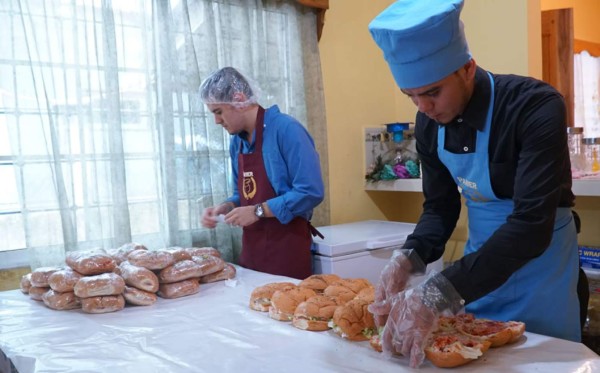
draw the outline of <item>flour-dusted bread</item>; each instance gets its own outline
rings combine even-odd
[[[116,295],[106,296],[100,296],[92,297],[81,299],[82,308],[83,312],[97,314],[103,313],[107,313],[119,311],[123,309],[125,305],[124,297],[120,294]]]
[[[122,277],[114,273],[103,273],[103,274],[92,276],[84,276],[75,284],[74,291],[75,295],[81,298],[116,295],[123,293],[125,286],[125,282]]]

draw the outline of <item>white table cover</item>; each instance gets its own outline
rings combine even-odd
[[[255,287],[271,282],[296,280],[238,268],[237,284],[221,282],[201,285],[199,294],[177,299],[159,299],[153,306],[145,307],[128,306],[122,311],[106,314],[86,314],[80,310],[60,311],[52,310],[17,290],[0,293],[0,348],[20,373],[47,372],[108,372],[112,373],[167,372],[302,372],[442,372],[426,360],[419,370],[409,369],[406,360],[396,358],[388,360],[372,349],[367,342],[353,342],[345,340],[330,331],[313,332],[297,329],[289,323],[270,319],[267,314],[248,309],[249,297]],[[515,344],[490,350],[481,359],[454,370],[462,372],[552,372],[569,373],[600,372],[600,357],[582,344],[525,332],[525,338]],[[0,372],[7,371],[7,361],[0,358]]]

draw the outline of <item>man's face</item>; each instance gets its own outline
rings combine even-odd
[[[458,115],[462,113],[470,98],[471,92],[468,88],[468,82],[469,76],[462,67],[461,69],[439,81],[423,87],[408,89],[402,89],[402,92],[408,96],[413,102],[417,106],[418,110],[437,122],[443,124],[449,123]]]
[[[208,109],[213,113],[215,120],[216,124],[220,125],[230,134],[237,134],[243,131],[244,129],[242,110],[232,105],[226,104],[207,104]]]

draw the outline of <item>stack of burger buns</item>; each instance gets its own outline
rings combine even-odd
[[[173,247],[153,251],[140,244],[128,243],[116,249],[110,250],[99,249],[69,252],[66,257],[66,267],[41,267],[22,277],[20,287],[22,292],[29,295],[31,299],[42,301],[47,307],[57,310],[82,309],[85,313],[104,313],[122,310],[126,304],[138,306],[148,306],[154,304],[158,296],[169,299],[192,295],[199,292],[200,284],[230,279],[236,276],[235,267],[221,258],[219,251],[212,247],[190,248]]]
[[[291,321],[292,325],[302,330],[317,331],[323,331],[331,329],[343,338],[354,341],[366,341],[373,333],[375,326],[372,314],[367,309],[368,305],[374,300],[374,287],[368,280],[360,278],[341,278],[334,274],[319,274],[310,276],[296,285],[289,282],[270,283],[255,288],[250,297],[250,308],[258,311],[267,312],[271,318],[280,321]]]

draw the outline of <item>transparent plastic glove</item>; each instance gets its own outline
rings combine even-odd
[[[392,256],[389,261],[381,272],[379,281],[376,287],[374,303],[369,307],[369,311],[374,314],[375,321],[378,328],[386,324],[387,316],[392,308],[389,299],[405,289],[407,284],[412,277],[422,275],[425,271],[426,265],[419,256],[413,249],[399,249],[394,251]]]
[[[384,356],[389,357],[393,354],[400,354],[409,359],[410,367],[415,368],[421,365],[425,356],[424,350],[429,336],[436,327],[438,317],[443,314],[456,314],[464,307],[464,301],[451,284],[441,273],[433,273],[424,283],[416,287],[399,293],[391,299],[392,306],[381,339]]]

